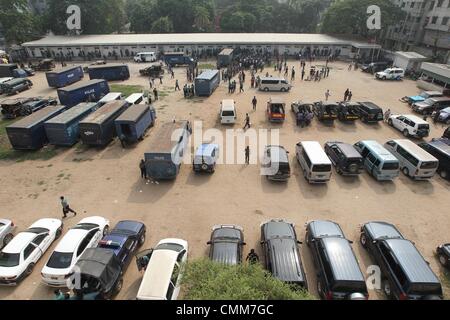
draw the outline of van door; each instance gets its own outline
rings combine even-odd
[[[369,153],[365,159],[364,164],[369,173],[370,173],[375,176],[375,172],[377,168],[376,166],[377,158],[371,153]]]

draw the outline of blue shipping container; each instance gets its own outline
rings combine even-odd
[[[115,120],[115,125],[117,134],[120,139],[127,143],[134,143],[142,139],[146,132],[150,127],[154,125],[155,121],[156,115],[155,109],[151,106],[143,104],[139,104],[137,105],[133,105],[127,109],[124,113]]]
[[[70,66],[72,67],[67,67],[57,71],[46,72],[46,76],[47,80],[49,86],[55,88],[61,88],[79,81],[84,78],[84,74],[83,70],[81,66]]]
[[[195,91],[197,96],[210,96],[220,84],[220,74],[218,70],[206,70],[199,76],[195,79]]]
[[[79,122],[81,121],[98,108],[97,103],[81,103],[76,106],[49,120],[44,123],[46,134],[50,144],[57,146],[72,146],[79,140]]]
[[[62,88],[57,90],[59,99],[61,104],[70,107],[72,107],[82,102],[98,102],[102,97],[110,92],[109,84],[104,80],[91,80],[89,81],[75,84],[68,87]]]
[[[102,79],[110,81],[121,80],[126,80],[130,78],[129,66],[121,64],[112,64],[110,65],[103,65],[88,67],[88,71],[90,79]]]

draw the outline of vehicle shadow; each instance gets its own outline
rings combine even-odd
[[[335,170],[333,173],[332,179],[335,179],[336,182],[340,188],[345,189],[349,189],[347,190],[359,188],[361,185],[361,178],[360,180],[359,175],[357,176],[347,176],[339,175]]]
[[[337,122],[337,126],[336,126],[338,130],[346,132],[356,132],[357,130],[356,124],[355,121],[341,122],[343,121],[335,121]]]
[[[288,185],[289,181],[284,182],[278,181],[271,181],[265,176],[260,175],[260,181],[262,189],[264,193],[272,193],[270,194],[280,193],[284,192],[288,187]]]
[[[373,191],[380,195],[391,194],[395,193],[395,192],[397,188],[395,182],[398,178],[397,178],[393,181],[378,181],[373,177],[366,171],[363,175],[362,173],[362,178]]]
[[[313,259],[312,254],[310,249],[306,243],[304,237],[303,239],[299,238],[299,241],[301,241],[304,243],[300,247],[300,252],[304,269],[306,275],[308,286],[308,292],[314,296],[319,299],[319,296],[317,288],[317,271]],[[304,232],[300,234],[304,235]]]
[[[292,172],[294,172],[291,179],[295,179],[299,187],[300,191],[305,199],[321,199],[325,197],[328,192],[328,186],[326,183],[322,184],[311,184],[304,178],[302,169],[300,165],[296,159],[294,159],[294,163],[291,164]]]
[[[126,291],[119,294],[119,298],[122,300],[135,300],[142,280],[142,277],[139,277],[139,278],[129,285]]]
[[[200,186],[205,184],[209,182],[211,179],[213,175],[214,174],[206,173],[197,173],[195,172],[191,169],[189,174],[185,183],[188,185],[193,186]]]
[[[155,203],[161,200],[175,185],[175,181],[156,181],[146,180],[140,179],[132,186],[131,191],[128,197],[127,202],[132,203]]]
[[[434,187],[430,180],[414,180],[411,178],[401,174],[400,178],[400,182],[407,187],[415,194],[426,195],[430,195],[434,193]]]

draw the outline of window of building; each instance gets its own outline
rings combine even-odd
[[[442,7],[444,0],[438,0],[437,5],[437,7]]]
[[[432,17],[431,24],[436,24],[437,22],[438,17],[437,16],[433,16],[435,17]]]
[[[449,21],[450,18],[448,17],[444,17],[442,20],[442,25],[447,25]]]
[[[411,2],[410,7],[413,8],[414,8],[415,4],[415,2]]]
[[[435,4],[435,3],[433,0],[430,4],[430,8],[428,9],[432,10],[434,8]]]

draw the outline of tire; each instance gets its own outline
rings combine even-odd
[[[405,129],[404,131],[403,129],[403,134],[405,137],[409,137],[409,133],[407,129]]]
[[[410,177],[410,173],[408,168],[406,167],[405,166],[402,170],[402,171],[406,177],[407,176]]]
[[[32,271],[33,272],[35,264],[34,263],[30,263],[27,267],[25,271],[25,276],[27,276],[31,275]]]
[[[358,172],[359,166],[356,164],[351,164],[349,167],[349,172],[353,174],[356,174]]]
[[[440,177],[444,179],[448,179],[448,172],[445,170],[441,170],[440,174],[439,172]]]
[[[368,246],[367,241],[368,241],[367,237],[365,233],[361,233],[360,237],[360,241],[361,245],[365,248],[367,248],[367,244]]]
[[[61,237],[62,233],[62,231],[63,227],[61,226],[56,232],[55,236],[55,240],[59,239]]]
[[[365,115],[363,118],[362,116],[362,121],[365,123],[367,123],[367,118]]]
[[[9,233],[11,234],[7,234],[4,238],[3,241],[3,246],[5,247],[13,238],[13,234]]]
[[[441,265],[445,267],[446,267],[448,262],[447,261],[447,257],[442,254],[440,254],[438,258]]]
[[[107,224],[104,228],[103,232],[103,236],[106,236],[108,234],[109,230],[109,226]]]
[[[282,92],[286,92],[286,89],[285,88],[281,88],[280,92],[281,91]]]
[[[384,76],[383,75],[382,80],[387,80],[386,76]]]
[[[138,244],[140,246],[142,246],[145,242],[146,238],[146,234],[144,233],[140,238]]]
[[[268,88],[264,88],[264,90],[262,91],[269,92],[269,89]]]
[[[323,293],[322,286],[320,279],[317,279],[317,290],[320,297],[321,298],[323,299],[324,297]]]
[[[393,126],[393,123],[392,119],[388,119],[388,124],[389,126]]]

